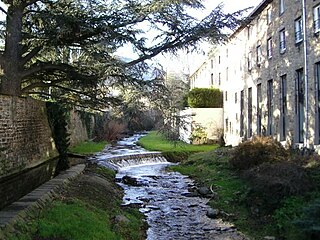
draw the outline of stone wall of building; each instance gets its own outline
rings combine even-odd
[[[5,177],[39,165],[49,160],[58,156],[48,122],[45,103],[27,98],[23,98],[0,95],[0,180]]]
[[[211,67],[202,69],[208,71],[206,81],[208,81],[208,76],[212,76],[213,81],[224,92],[224,119],[225,139],[227,144],[236,145],[240,142],[257,135],[269,135],[286,145],[304,146],[311,148],[320,148],[320,63],[320,31],[315,29],[319,21],[315,16],[316,9],[320,6],[320,0],[306,1],[306,33],[297,31],[297,19],[303,19],[302,1],[263,0],[260,4],[250,15],[249,21],[236,30],[225,45],[217,46],[211,53],[206,62],[211,63]],[[307,45],[307,63],[304,57],[304,38]],[[300,40],[295,39],[299,34],[303,34]],[[199,82],[203,79],[193,79],[195,83]],[[284,8],[280,8],[282,2],[284,2]],[[300,81],[302,86],[297,86]],[[202,72],[199,68],[196,72]]]

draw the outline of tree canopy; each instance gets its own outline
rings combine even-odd
[[[106,104],[115,102],[116,98],[111,93],[111,89],[116,86],[138,87],[147,91],[161,85],[161,79],[162,75],[155,71],[147,82],[144,78],[144,73],[149,70],[146,61],[163,52],[175,52],[180,49],[194,48],[199,41],[209,40],[215,43],[223,41],[226,37],[225,28],[234,28],[238,25],[241,18],[241,12],[226,15],[220,5],[206,17],[199,20],[188,14],[188,10],[195,8],[204,8],[200,0],[42,0],[2,0],[8,9],[0,8],[2,12],[6,14],[6,19],[2,24],[1,37],[5,44],[0,54],[0,93],[17,96],[26,95],[50,96],[56,99],[65,99],[79,105],[93,105],[98,108]],[[126,45],[130,45],[137,55],[137,59],[127,60],[116,55],[116,50]]]

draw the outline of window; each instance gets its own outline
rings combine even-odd
[[[280,53],[284,53],[286,50],[286,42],[285,29],[281,29],[283,30],[280,30],[279,35],[280,44],[279,42]]]
[[[230,80],[229,79],[229,70],[227,66],[226,71],[226,81]]]
[[[252,137],[252,88],[248,88],[248,136],[249,138]]]
[[[314,14],[314,29],[315,33],[316,33],[320,32],[320,5],[319,5],[315,7],[314,8],[314,12],[313,10]]]
[[[218,61],[219,65],[221,62],[221,58],[222,57],[218,56]]]
[[[273,80],[269,80],[267,84],[267,106],[268,112],[267,129],[267,134],[271,136],[273,132],[272,133],[273,121]]]
[[[317,135],[318,139],[318,143],[320,143],[320,84],[320,62],[319,62],[315,64],[315,78],[317,89],[317,98],[316,100],[317,104],[316,111],[318,112],[317,119],[318,132]]]
[[[221,73],[219,73],[218,76],[219,85],[221,85]]]
[[[305,110],[305,92],[304,88],[305,86],[303,74],[303,69],[300,69],[296,70],[296,80],[295,84],[296,96],[295,95],[296,103],[296,139],[299,143],[303,143],[304,139],[304,128],[305,116],[304,118]]]
[[[249,24],[247,27],[247,39],[249,40],[251,36],[251,32],[252,28]]]
[[[261,109],[262,101],[262,95],[261,84],[260,82],[257,86],[257,135],[261,136],[262,118],[262,107]]]
[[[286,0],[279,0],[279,10],[280,16],[285,10],[285,5],[284,1]]]
[[[272,58],[272,38],[268,38],[267,41],[267,55],[268,59]]]
[[[229,126],[228,122],[228,118],[226,118],[225,121],[226,128],[226,132],[228,132],[229,131],[228,126]]]
[[[273,9],[269,8],[267,10],[267,24],[270,24],[272,20],[272,10]]]
[[[257,64],[259,67],[262,62],[262,54],[261,45],[258,45],[256,49],[256,59],[257,57],[256,61],[257,59]]]
[[[228,93],[229,92],[225,91],[225,101],[228,101]]]
[[[280,140],[283,141],[286,139],[286,126],[287,108],[287,80],[286,75],[284,75],[280,77]]]
[[[242,90],[240,96],[240,136],[243,137],[244,135],[244,90]]]
[[[248,70],[250,71],[252,68],[252,53],[251,50],[248,54],[248,60],[247,58],[248,64]]]
[[[302,41],[303,39],[303,30],[302,19],[301,17],[295,20],[295,42],[298,43]]]
[[[214,77],[212,72],[211,77],[211,85],[214,85]]]
[[[238,100],[237,99],[237,91],[235,94],[235,103],[236,105]]]
[[[211,69],[213,69],[214,63],[212,58],[211,61]]]

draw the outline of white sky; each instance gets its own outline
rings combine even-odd
[[[185,55],[187,53],[180,54],[177,58],[169,55],[162,55],[157,57],[157,60],[164,66],[165,70],[172,71],[184,71],[185,73],[192,72],[197,68],[204,59],[206,55],[206,53],[209,49],[209,45],[204,45],[202,54]],[[203,4],[207,8],[203,10],[196,13],[200,17],[204,17],[214,9],[218,4],[223,3],[225,12],[231,13],[249,7],[256,7],[263,0],[202,0]],[[127,57],[128,58],[133,57],[132,51],[127,47],[121,49],[117,52],[119,56]],[[0,11],[0,19],[4,19],[4,16]],[[4,6],[3,1],[0,0],[0,6]],[[248,13],[253,10],[252,8]]]
[[[170,71],[179,72],[181,71],[185,73],[193,73],[200,65],[204,61],[206,57],[207,52],[210,47],[208,44],[203,44],[200,51],[202,53],[194,54],[187,54],[183,53],[176,57],[168,55],[169,54],[158,56],[157,58],[166,71]],[[205,5],[206,9],[201,12],[202,16],[205,16],[213,10],[217,5],[221,3],[224,5],[224,9],[226,13],[230,13],[250,7],[254,7],[249,10],[248,14],[263,0],[203,0],[203,4]]]

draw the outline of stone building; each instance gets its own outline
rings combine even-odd
[[[197,83],[204,81],[209,82],[208,87],[216,85],[224,92],[224,136],[227,144],[235,145],[244,140],[249,139],[256,135],[269,135],[288,146],[294,145],[299,147],[320,148],[320,50],[320,0],[263,0],[248,17],[246,23],[240,26],[230,37],[226,45],[216,46],[209,56],[205,64],[207,73],[201,76],[206,75],[207,79],[203,80],[193,73],[191,80],[191,87],[198,87]],[[204,71],[198,68],[198,72]]]

